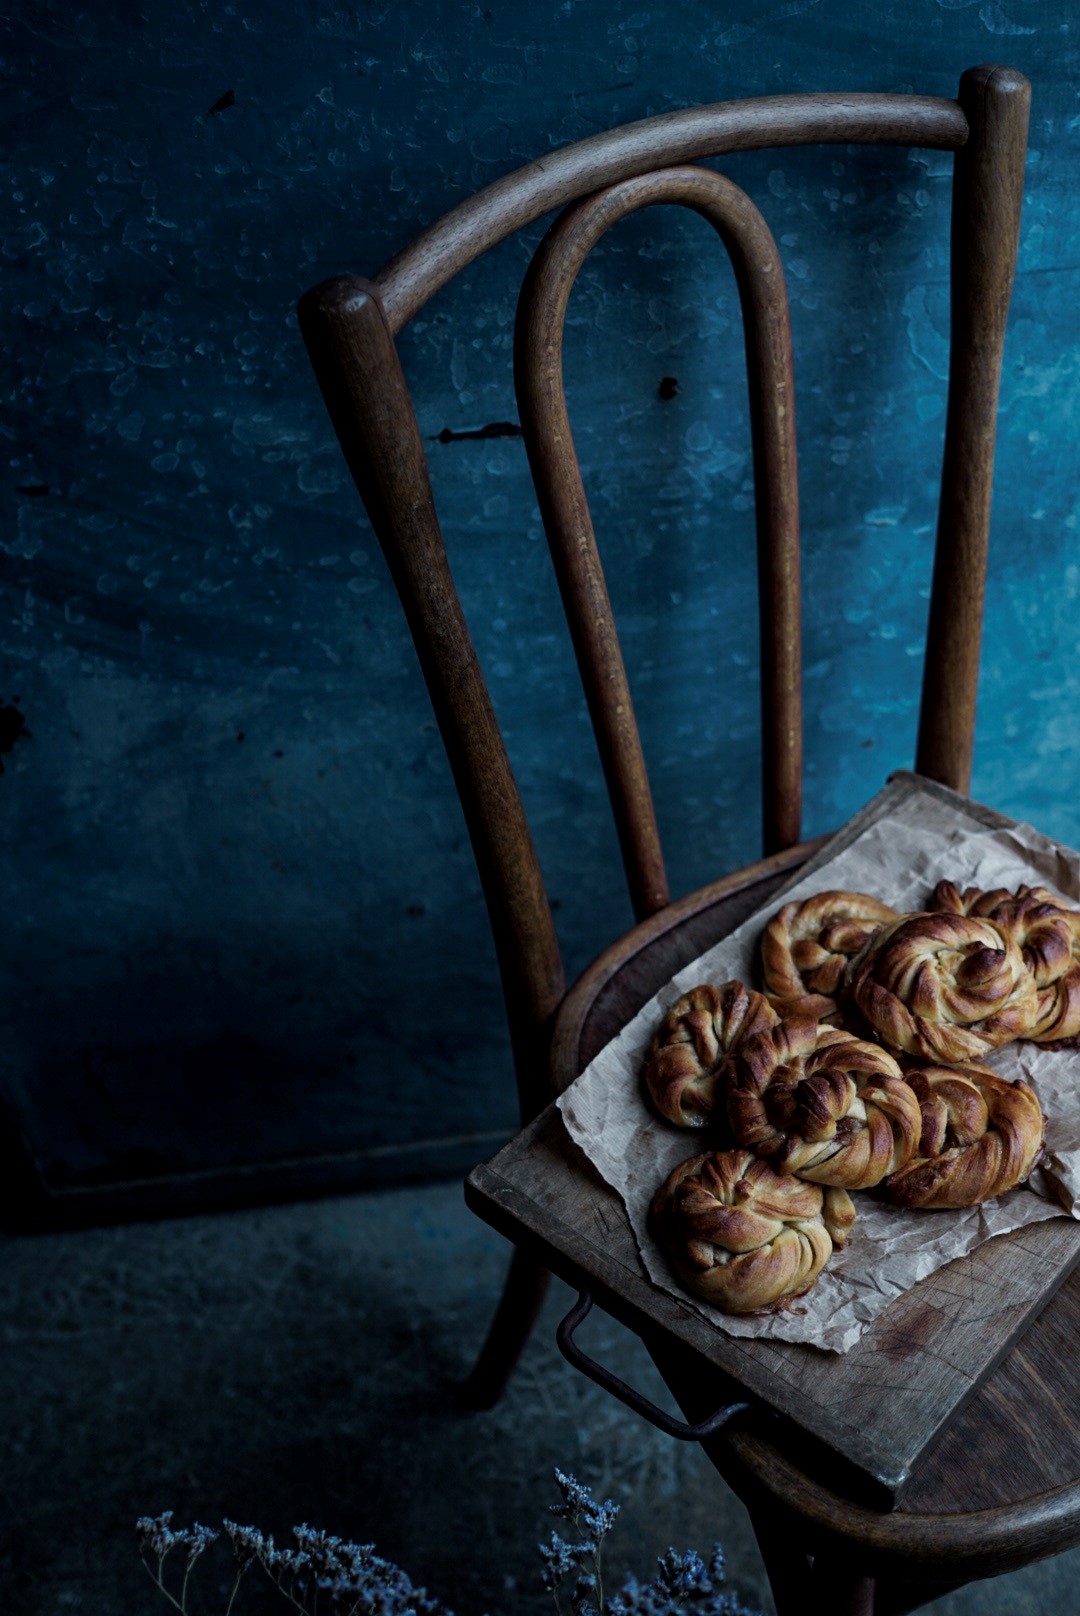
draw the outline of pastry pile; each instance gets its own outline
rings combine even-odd
[[[865,894],[830,890],[783,906],[767,925],[761,940],[762,993],[735,982],[694,987],[671,1007],[653,1037],[641,1077],[652,1108],[671,1125],[707,1132],[714,1148],[681,1163],[654,1195],[649,1225],[683,1284],[725,1312],[743,1314],[779,1311],[810,1291],[834,1247],[842,1246],[856,1218],[849,1192],[870,1190],[903,1207],[928,1209],[973,1207],[1024,1182],[1042,1155],[1045,1120],[1034,1091],[1024,1080],[1008,1081],[984,1063],[993,1050],[1020,1038],[1058,1047],[1080,1044],[1080,915],[1043,888],[962,889],[945,880],[936,886],[923,913],[903,914]]]

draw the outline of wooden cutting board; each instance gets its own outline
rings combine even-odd
[[[1080,1261],[1080,1222],[1062,1216],[997,1237],[944,1267],[893,1302],[847,1353],[839,1356],[802,1345],[730,1336],[651,1283],[644,1272],[622,1202],[570,1138],[554,1105],[467,1180],[466,1199],[476,1212],[517,1243],[526,1246],[573,1286],[589,1286],[600,1303],[646,1339],[658,1329],[670,1332],[732,1379],[734,1395],[748,1393],[786,1421],[840,1482],[868,1485],[878,1504],[895,1505],[918,1461]],[[830,859],[876,818],[903,812],[904,802],[923,792],[954,801],[958,814],[998,829],[1014,822],[909,774],[900,776],[793,876],[790,885]]]

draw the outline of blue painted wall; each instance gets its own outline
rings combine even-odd
[[[728,0],[600,0],[375,0],[351,6],[145,0],[83,10],[42,0],[17,7],[1,25],[7,137],[3,171],[5,516],[0,551],[0,708],[5,1094],[56,1184],[325,1151],[378,1150],[383,1175],[453,1160],[413,1144],[511,1128],[514,1110],[492,955],[470,850],[402,617],[310,376],[291,309],[307,285],[341,270],[371,271],[453,202],[534,155],[620,122],[699,101],[773,92],[846,88],[952,94],[964,66],[1004,60],[1033,78],[1034,105],[1021,260],[1006,357],[975,795],[1080,843],[1078,617],[1078,29],[1069,0]],[[827,149],[750,155],[722,165],[758,199],[782,247],[794,311],[807,584],[807,835],[835,826],[912,756],[944,404],[949,158],[933,153]],[[568,380],[573,419],[624,639],[676,891],[756,856],[759,814],[750,462],[732,274],[702,221],[656,208],[619,228],[589,263],[571,305]],[[516,418],[510,363],[514,295],[539,226],[486,259],[427,308],[402,339],[453,562],[535,827],[573,971],[630,917],[520,441],[438,437]]]

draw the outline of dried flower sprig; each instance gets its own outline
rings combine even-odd
[[[540,1546],[544,1585],[553,1595],[557,1613],[562,1614],[560,1594],[563,1585],[573,1574],[574,1580],[570,1593],[570,1610],[574,1616],[592,1616],[593,1611],[603,1616],[604,1604],[601,1561],[603,1544],[621,1507],[609,1499],[601,1505],[594,1500],[589,1489],[556,1467],[553,1475],[562,1501],[550,1507],[551,1513],[568,1522],[579,1535],[577,1543],[571,1543],[553,1533],[550,1546]]]
[[[563,1616],[561,1597],[564,1583],[569,1585],[569,1616],[694,1616],[756,1616],[725,1588],[724,1553],[716,1543],[708,1566],[694,1550],[680,1554],[672,1548],[658,1558],[656,1577],[644,1586],[632,1575],[627,1575],[619,1592],[609,1600],[605,1597],[601,1569],[601,1549],[620,1507],[610,1501],[598,1505],[586,1487],[557,1469],[553,1473],[563,1501],[551,1511],[572,1524],[581,1536],[574,1545],[553,1534],[550,1546],[540,1546],[545,1587],[552,1592],[557,1613]]]
[[[561,1501],[550,1509],[578,1535],[574,1542],[553,1533],[549,1544],[540,1546],[543,1586],[552,1593],[559,1616],[755,1616],[724,1588],[724,1555],[717,1544],[708,1565],[693,1550],[682,1554],[670,1549],[658,1558],[654,1580],[646,1585],[627,1575],[619,1592],[608,1600],[603,1585],[601,1552],[621,1507],[610,1500],[600,1503],[572,1476],[555,1469],[554,1476]],[[229,1616],[242,1581],[250,1567],[259,1565],[287,1601],[305,1616],[388,1616],[453,1616],[447,1607],[414,1585],[402,1569],[376,1554],[372,1544],[356,1544],[304,1524],[293,1528],[296,1548],[278,1548],[271,1535],[227,1519],[221,1524],[233,1554],[235,1577],[224,1615]],[[221,1534],[197,1523],[189,1528],[172,1528],[173,1511],[141,1519],[136,1524],[141,1557],[161,1593],[184,1616],[189,1616],[187,1601],[188,1577],[204,1550]],[[179,1595],[164,1584],[165,1561],[177,1549],[186,1550]]]
[[[198,1523],[189,1528],[173,1530],[170,1525],[174,1511],[168,1511],[157,1517],[142,1517],[135,1523],[143,1563],[160,1590],[175,1607],[186,1612],[186,1593],[189,1576],[196,1562],[209,1544],[219,1537],[219,1533]],[[179,1600],[166,1588],[163,1579],[164,1560],[176,1548],[187,1548]],[[147,1551],[157,1560],[156,1571],[146,1558]]]
[[[222,1527],[231,1547],[236,1571],[224,1616],[229,1616],[245,1573],[254,1565],[260,1566],[289,1603],[307,1616],[319,1601],[326,1616],[453,1616],[445,1606],[416,1587],[399,1567],[375,1554],[373,1545],[358,1545],[304,1525],[294,1528],[297,1549],[279,1549],[272,1538],[256,1528],[225,1519]],[[162,1594],[178,1610],[188,1616],[187,1577],[205,1547],[221,1534],[199,1525],[175,1531],[171,1526],[172,1510],[154,1518],[143,1517],[135,1524],[143,1561]],[[164,1584],[164,1563],[169,1554],[180,1546],[188,1549],[179,1597]],[[148,1552],[156,1561],[156,1570],[145,1557]]]

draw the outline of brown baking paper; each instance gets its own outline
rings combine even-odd
[[[844,1250],[834,1254],[814,1289],[790,1311],[755,1319],[727,1316],[681,1288],[645,1225],[654,1192],[679,1162],[710,1147],[700,1133],[668,1127],[651,1113],[642,1097],[639,1073],[654,1029],[673,1002],[695,984],[740,978],[747,986],[759,981],[757,948],[763,926],[781,904],[834,888],[870,893],[902,911],[920,911],[937,881],[948,877],[959,886],[1014,888],[1022,883],[1045,885],[1075,906],[1080,905],[1080,857],[1025,825],[992,831],[954,806],[927,795],[904,803],[904,817],[880,819],[828,863],[776,898],[729,936],[677,974],[597,1056],[558,1101],[568,1131],[623,1200],[647,1272],[652,1281],[728,1333],[805,1343],[840,1353],[847,1351],[890,1301],[941,1266],[998,1234],[1062,1214],[1080,1216],[1080,1054],[1019,1043],[994,1052],[987,1063],[1007,1078],[1024,1077],[1033,1085],[1047,1116],[1046,1160],[1026,1185],[977,1208],[955,1211],[914,1211],[891,1206],[865,1193],[854,1194],[857,1222]]]

